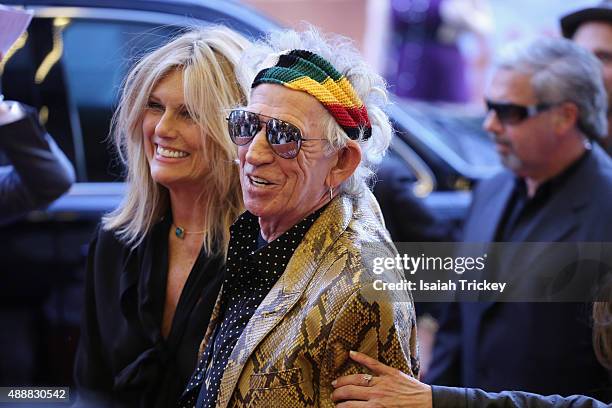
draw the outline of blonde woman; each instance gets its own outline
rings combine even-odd
[[[126,78],[119,106],[114,116],[112,132],[121,159],[127,169],[127,189],[125,199],[119,208],[105,217],[90,247],[86,285],[85,307],[81,338],[75,366],[75,374],[81,401],[132,407],[169,406],[178,399],[196,363],[198,346],[208,322],[220,287],[230,225],[242,211],[242,203],[235,148],[228,136],[224,109],[244,102],[244,92],[237,83],[233,69],[247,41],[227,28],[214,27],[186,33],[146,56],[136,64]]]

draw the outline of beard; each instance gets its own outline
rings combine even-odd
[[[520,170],[523,168],[523,164],[519,157],[512,152],[509,152],[504,154],[500,154],[500,158],[503,165],[510,170],[516,174],[520,174]]]

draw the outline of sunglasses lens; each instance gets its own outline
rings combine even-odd
[[[494,111],[501,122],[505,124],[517,124],[521,122],[528,117],[528,112],[526,107],[518,105],[512,104],[502,104],[487,102],[487,108]]]
[[[230,137],[235,144],[240,146],[248,144],[256,135],[261,128],[261,124],[257,115],[250,112],[239,110],[235,110],[230,113],[228,120],[228,129]]]
[[[270,144],[276,154],[283,158],[289,159],[297,157],[302,139],[301,130],[294,125],[287,122],[272,118],[267,123],[267,137]]]

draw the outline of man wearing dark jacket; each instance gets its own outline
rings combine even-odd
[[[508,49],[497,61],[493,78],[486,93],[488,112],[484,126],[494,137],[498,153],[507,169],[477,187],[464,231],[464,242],[612,242],[612,219],[606,216],[612,204],[612,161],[593,140],[605,136],[607,103],[599,62],[588,52],[565,39],[541,39],[527,46]],[[544,394],[585,394],[607,401],[611,399],[608,373],[596,360],[592,347],[589,305],[582,303],[527,303],[476,302],[450,304],[441,320],[431,366],[425,381],[432,384],[474,387],[490,391],[519,390]],[[507,278],[527,273],[536,263],[546,260],[546,256],[501,258],[496,271],[498,277]]]

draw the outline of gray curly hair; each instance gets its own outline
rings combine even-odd
[[[283,51],[299,49],[313,52],[330,62],[336,69],[345,76],[367,108],[372,128],[371,138],[363,141],[363,129],[358,139],[362,152],[362,160],[354,174],[339,187],[339,191],[353,195],[361,194],[373,178],[375,169],[384,156],[389,146],[393,132],[387,115],[383,110],[388,100],[386,85],[382,77],[373,71],[358,52],[350,39],[337,35],[323,35],[314,27],[310,26],[304,31],[285,30],[272,32],[264,39],[256,43],[243,53],[239,66],[238,78],[244,88],[249,89],[258,71],[263,68],[262,64],[270,54],[276,54]],[[350,139],[344,131],[331,115],[327,115],[323,127],[329,143],[330,152],[344,148]]]

